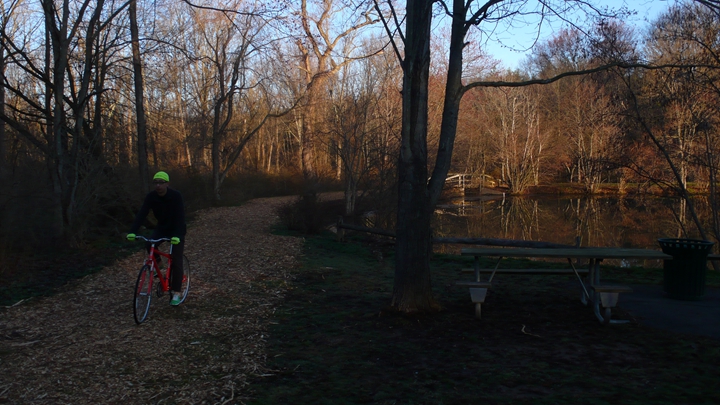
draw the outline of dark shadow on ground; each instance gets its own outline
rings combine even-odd
[[[674,332],[710,337],[720,339],[720,289],[714,288],[707,288],[706,293],[702,300],[696,301],[686,301],[667,298],[661,285],[632,285],[633,293],[620,295],[619,306],[626,311],[642,325]]]

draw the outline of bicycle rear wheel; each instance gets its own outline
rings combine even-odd
[[[139,324],[145,321],[148,315],[153,293],[152,287],[153,281],[153,276],[151,268],[147,265],[143,265],[139,272],[136,283],[135,290],[133,311],[135,322]]]
[[[183,279],[181,288],[180,293],[181,291],[181,303],[185,301],[188,295],[190,284],[190,266],[188,258],[183,254]]]

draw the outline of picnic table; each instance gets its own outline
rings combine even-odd
[[[492,281],[496,273],[513,274],[574,274],[577,278],[582,289],[581,300],[584,304],[592,303],[595,315],[602,324],[624,322],[611,319],[612,308],[616,306],[620,293],[633,292],[630,287],[621,285],[601,283],[600,263],[606,259],[621,259],[660,260],[671,259],[673,257],[657,250],[603,247],[594,247],[582,248],[467,248],[461,249],[461,256],[474,256],[474,268],[468,271],[474,272],[475,281],[457,281],[457,285],[470,287],[471,300],[475,303],[476,317],[481,318],[481,306],[485,299],[488,290],[492,285]],[[503,269],[499,267],[502,259],[511,257],[518,258],[543,258],[566,259],[570,265],[570,269]],[[493,269],[481,269],[480,264],[480,257],[495,257],[499,259]],[[579,259],[584,259],[588,261],[587,270],[582,269],[578,270],[572,261]],[[481,279],[481,274],[491,273],[488,279]],[[581,274],[585,275],[584,280]]]

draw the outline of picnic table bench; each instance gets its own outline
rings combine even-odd
[[[461,256],[474,256],[474,266],[472,270],[464,270],[464,272],[473,272],[475,281],[458,281],[456,285],[469,287],[472,301],[475,305],[475,311],[476,317],[481,318],[481,307],[484,302],[488,290],[492,285],[492,280],[496,274],[524,274],[539,275],[574,274],[577,278],[582,289],[581,301],[585,304],[592,303],[594,312],[599,321],[604,324],[624,322],[611,319],[612,308],[616,306],[620,293],[632,292],[631,288],[627,286],[601,283],[600,264],[604,259],[629,259],[658,260],[671,259],[673,257],[657,250],[620,248],[590,247],[588,248],[467,248],[461,249]],[[503,269],[499,267],[502,259],[511,257],[518,258],[543,258],[566,259],[570,265],[571,269]],[[495,257],[499,259],[493,269],[481,269],[480,264],[480,257]],[[578,270],[573,262],[574,259],[584,259],[588,261],[587,269]],[[481,279],[481,274],[491,273],[488,279]],[[585,275],[584,281],[580,274]]]

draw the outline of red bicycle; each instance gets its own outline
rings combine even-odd
[[[139,272],[136,282],[133,307],[135,322],[139,324],[145,321],[149,313],[150,305],[152,300],[153,292],[159,297],[170,291],[172,252],[173,245],[171,243],[169,252],[162,252],[155,246],[161,242],[171,242],[170,238],[150,239],[137,235],[135,240],[141,240],[150,243],[150,249],[149,254]],[[190,266],[187,257],[183,255],[183,275],[181,293],[181,304],[187,298],[190,282]],[[167,258],[167,267],[164,275],[155,255]],[[157,281],[154,292],[153,285]],[[168,294],[171,300],[172,300],[172,294]]]

